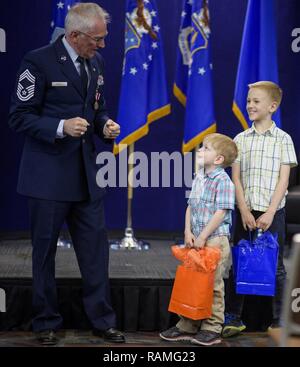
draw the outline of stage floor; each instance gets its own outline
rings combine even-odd
[[[123,251],[110,250],[110,266],[109,270],[112,304],[117,316],[117,328],[127,332],[158,332],[174,325],[178,321],[178,316],[168,312],[168,306],[171,294],[176,268],[179,262],[172,256],[171,250],[174,240],[160,239],[147,239],[151,246],[149,251]],[[27,239],[0,240],[0,287],[6,291],[6,312],[0,312],[0,331],[31,331],[32,303],[31,242]],[[80,274],[74,250],[58,247],[56,259],[56,275],[59,310],[64,320],[63,329],[78,330],[90,330],[91,326],[86,316],[82,301],[82,287]],[[272,310],[270,297],[263,297],[247,296],[242,317],[248,331],[265,331],[270,324]]]
[[[144,251],[138,251],[110,250],[110,265],[109,270],[112,304],[117,316],[118,328],[127,331],[148,331],[163,330],[176,322],[177,316],[168,312],[168,305],[171,293],[173,282],[178,261],[172,256],[170,246],[174,243],[166,240],[150,240],[150,250]],[[29,331],[31,327],[30,322],[32,314],[31,301],[32,296],[31,243],[29,239],[0,240],[0,288],[5,289],[7,301],[7,313],[0,313],[0,330],[18,330]],[[91,325],[87,319],[82,302],[82,289],[81,278],[75,254],[74,249],[58,247],[56,258],[56,278],[59,306],[59,310],[64,320],[63,329],[90,329]]]
[[[171,254],[172,241],[156,240],[151,240],[150,249],[146,251],[130,250],[132,251],[116,250],[110,250],[110,264],[109,273],[110,279],[123,279],[167,280],[174,279],[176,268],[178,262]],[[0,279],[21,279],[23,280],[32,278],[31,259],[31,240],[2,240],[0,243]],[[56,279],[80,279],[80,274],[74,250],[73,248],[66,248],[58,247],[56,258]]]

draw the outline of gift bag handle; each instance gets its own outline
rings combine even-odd
[[[249,241],[252,246],[252,239],[251,230],[248,230],[249,240]]]
[[[248,231],[250,244],[251,244],[252,246],[253,242],[252,240],[255,238],[253,237],[257,238],[259,237],[263,234],[263,230],[261,229],[256,229],[254,232],[254,236],[252,236],[251,232],[253,231],[249,230]]]

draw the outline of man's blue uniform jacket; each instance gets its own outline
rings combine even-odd
[[[103,95],[103,58],[98,54],[88,61],[91,78],[86,98],[84,98],[84,93],[80,77],[62,42],[62,36],[56,42],[45,47],[29,52],[23,59],[18,75],[9,118],[9,126],[17,131],[25,134],[25,142],[20,167],[18,185],[17,189],[19,193],[28,196],[43,199],[61,201],[78,201],[87,199],[96,200],[103,196],[104,190],[97,186],[96,177],[97,172],[95,146],[93,139],[94,134],[103,139],[103,128],[108,118],[105,107],[105,101]],[[56,137],[58,125],[61,119],[69,119],[76,117],[85,118],[89,123],[88,130],[81,139],[68,136],[60,139]],[[100,93],[99,108],[95,110],[95,103],[96,93]]]

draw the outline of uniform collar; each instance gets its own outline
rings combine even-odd
[[[68,42],[65,36],[64,37],[63,35],[62,42],[66,49],[70,57],[74,64],[76,62],[79,55],[77,53],[74,49]]]
[[[78,74],[78,71],[76,65],[72,60],[71,56],[70,56],[66,46],[63,41],[63,35],[62,35],[54,42],[54,46],[57,56],[57,60],[61,65],[61,70],[62,72],[65,76],[74,86],[83,99],[85,95],[83,91],[81,80]]]

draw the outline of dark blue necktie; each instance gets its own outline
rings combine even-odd
[[[87,93],[88,81],[88,76],[85,67],[84,59],[85,61],[85,59],[78,55],[77,60],[80,64],[80,75],[82,83],[83,91],[84,91],[84,95],[85,97]]]

